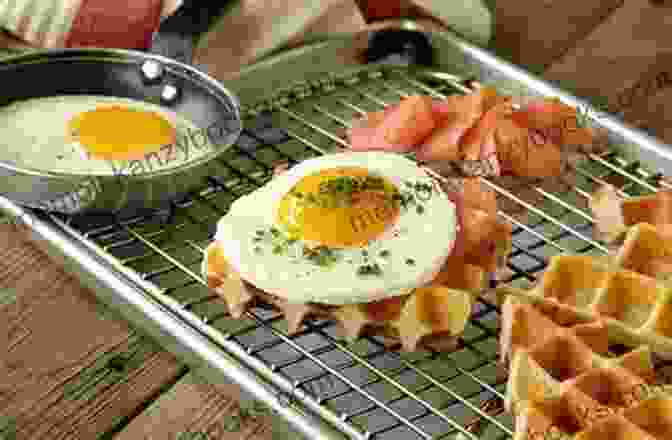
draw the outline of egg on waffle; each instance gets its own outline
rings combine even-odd
[[[234,316],[238,316],[258,299],[272,304],[283,311],[290,331],[296,331],[306,317],[328,317],[340,323],[346,337],[355,339],[365,332],[372,332],[400,342],[405,349],[414,350],[420,346],[445,347],[452,344],[465,327],[473,304],[472,294],[485,286],[494,256],[501,260],[497,252],[510,246],[510,228],[490,228],[503,236],[498,246],[487,246],[484,259],[477,250],[484,233],[463,234],[462,227],[465,207],[414,162],[394,153],[378,152],[351,152],[328,155],[308,160],[280,173],[258,190],[236,200],[219,222],[215,239],[206,250],[202,269],[210,287],[222,295]],[[476,219],[482,230],[490,231],[483,226],[500,225],[485,215]],[[473,192],[469,185],[464,186],[465,193]]]
[[[360,152],[329,155],[305,161],[275,178],[258,190],[235,201],[227,214],[219,222],[215,238],[222,246],[224,257],[243,278],[258,288],[294,303],[314,302],[337,305],[373,301],[408,293],[414,288],[426,284],[436,276],[450,254],[458,232],[455,206],[448,197],[414,162],[396,154]]]

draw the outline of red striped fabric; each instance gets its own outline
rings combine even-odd
[[[162,0],[83,0],[65,42],[65,47],[108,47],[134,49],[146,49],[150,46],[153,33],[159,28],[163,6]]]

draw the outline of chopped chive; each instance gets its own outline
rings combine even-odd
[[[411,266],[415,265],[415,260],[411,258],[407,258],[405,262],[406,262],[407,265]]]
[[[256,235],[261,236],[262,236],[266,233],[262,230],[257,230],[256,233]]]
[[[362,250],[362,255],[366,257],[366,256],[370,255],[369,254],[367,250]]]
[[[379,255],[384,258],[389,256],[390,254],[389,250],[383,250],[381,251],[380,251]]]
[[[423,214],[424,212],[424,207],[421,205],[417,205],[416,208],[416,212],[419,214]]]
[[[252,239],[254,240],[252,241],[257,243],[262,241],[262,238],[260,237],[255,237]]]
[[[378,264],[372,264],[374,265],[366,264],[368,265],[363,265],[358,268],[357,270],[357,274],[361,276],[372,275],[380,275],[382,272],[382,270]]]
[[[260,252],[261,254],[262,248],[258,246],[257,246],[256,245],[253,249],[255,253],[259,254]]]
[[[284,249],[283,246],[279,245],[277,245],[273,247],[273,254],[277,255],[283,252]]]
[[[272,235],[277,237],[279,234],[279,230],[277,228],[273,227],[271,227],[270,230],[270,232]]]

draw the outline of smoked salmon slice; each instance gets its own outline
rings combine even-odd
[[[536,100],[527,104],[513,114],[513,119],[522,126],[541,131],[545,136],[549,138],[555,143],[562,146],[589,145],[593,143],[595,135],[594,131],[588,127],[582,127],[579,120],[579,116],[575,108],[563,103],[556,98]]]
[[[463,228],[460,236],[463,241],[461,245],[463,251],[462,256],[466,263],[484,268],[488,272],[494,272],[503,265],[503,261],[510,251],[512,243],[512,228],[510,224],[482,210],[464,208],[462,220]]]
[[[355,125],[349,132],[353,150],[382,150],[396,152],[415,152],[417,160],[428,162],[458,161],[469,162],[481,162],[489,167],[489,175],[511,174],[521,177],[537,178],[554,177],[561,174],[570,146],[591,146],[594,141],[594,133],[592,129],[580,126],[577,110],[557,99],[538,99],[526,103],[519,109],[514,109],[512,97],[500,95],[492,87],[483,87],[469,94],[450,96],[443,100],[436,100],[426,96],[413,96],[403,99],[400,104],[368,115]]]
[[[499,121],[494,135],[497,148],[497,157],[503,174],[511,174],[521,177],[541,178],[558,176],[562,172],[564,165],[564,156],[559,146],[539,132],[520,126],[512,118]]]
[[[509,114],[511,109],[509,100],[503,99],[497,102],[493,100],[493,104],[474,125],[467,130],[462,139],[460,148],[461,152],[460,160],[473,162],[480,161],[489,163],[492,174],[497,176],[501,174],[502,168],[497,153],[498,148],[495,136],[495,132],[500,122]]]
[[[490,215],[497,216],[497,200],[495,191],[487,186],[478,178],[466,178],[461,179],[462,187],[462,193],[463,203],[466,208],[474,209],[478,209],[483,211]]]
[[[462,139],[470,128],[477,123],[492,101],[492,90],[485,88],[476,92],[462,96],[458,95],[449,96],[446,100],[435,104],[435,117],[438,121],[438,127],[417,151],[416,156],[419,160],[460,160],[461,146]]]
[[[397,106],[391,106],[380,112],[370,113],[351,127],[349,131],[350,142],[352,150],[381,150],[397,152],[403,152],[410,151],[423,141],[434,130],[436,125],[433,113],[433,101],[431,97],[425,96],[411,96],[403,99]]]
[[[422,161],[437,160],[455,161],[465,159],[461,146],[463,137],[481,118],[489,109],[504,102],[509,102],[509,98],[500,96],[493,88],[484,87],[470,94],[450,96],[443,100],[433,99],[427,96],[412,96],[405,98],[398,104],[390,106],[381,111],[369,113],[354,123],[348,132],[352,150],[381,150],[395,152],[404,152],[415,151],[417,158]],[[491,160],[493,169],[499,169],[494,152],[496,146],[493,139],[486,140],[474,139],[474,143],[482,144],[484,151],[478,154],[472,153],[472,160]],[[476,132],[476,136],[483,131],[487,124],[487,119]]]

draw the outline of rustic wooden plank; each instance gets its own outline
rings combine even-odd
[[[494,32],[491,46],[499,53],[514,62],[540,73],[547,67],[573,47],[622,5],[625,0],[492,0],[494,17]]]
[[[670,86],[672,82],[672,41],[667,36],[672,25],[672,8],[669,4],[658,5],[648,0],[627,0],[625,5],[599,26],[574,49],[545,72],[544,77],[554,81],[582,96],[602,98],[612,111],[622,111],[625,120],[645,128],[666,141],[672,142],[672,137],[665,108],[669,109]]]
[[[76,439],[80,440],[95,439],[138,411],[146,401],[153,398],[163,387],[176,381],[186,373],[186,368],[172,356],[116,318],[87,290],[52,262],[11,225],[1,225],[0,230],[0,288],[6,289],[0,297],[0,396],[0,413],[3,417],[4,434],[8,439],[14,430],[16,439]]]
[[[212,77],[222,80],[234,75],[244,66],[290,42],[296,43],[296,37],[304,35],[309,26],[315,32],[314,22],[341,0],[333,0],[314,2],[308,8],[303,0],[287,0],[283,2],[271,2],[260,0],[242,0],[234,5],[230,12],[221,17],[218,21],[199,41],[194,53],[194,62],[206,70]],[[233,34],[237,38],[230,38]]]
[[[287,424],[276,416],[272,416],[269,410],[262,410],[247,416],[239,417],[241,402],[249,402],[249,398],[241,395],[240,387],[232,384],[220,384],[214,385],[201,378],[197,372],[191,372],[177,383],[172,389],[164,394],[151,406],[127,426],[114,440],[141,440],[159,439],[182,440],[269,440],[273,439],[300,440],[300,435],[290,430]],[[243,403],[243,408],[251,405]]]
[[[354,1],[337,1],[335,2],[330,2],[325,12],[321,15],[314,17],[307,25],[304,31],[300,34],[293,37],[286,45],[287,48],[299,46],[311,40],[328,37],[330,35],[337,34],[356,33],[366,29],[366,24],[361,13]]]

